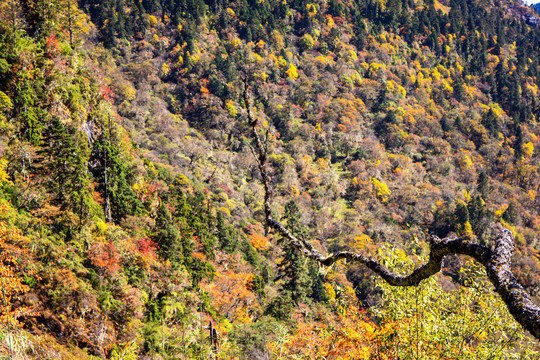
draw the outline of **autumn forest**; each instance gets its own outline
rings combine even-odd
[[[117,360],[186,359],[536,359],[540,358],[540,19],[536,8],[513,0],[1,0],[0,11],[0,359],[113,359]]]

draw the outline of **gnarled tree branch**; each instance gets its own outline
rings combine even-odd
[[[305,239],[296,237],[279,221],[272,217],[271,198],[273,193],[269,174],[266,168],[267,160],[267,147],[263,143],[257,130],[257,121],[253,116],[251,112],[247,81],[243,81],[245,85],[243,95],[252,138],[255,144],[254,153],[265,190],[264,210],[267,227],[272,229],[290,241],[303,255],[316,261],[325,266],[329,266],[340,260],[344,259],[364,265],[380,276],[389,284],[393,286],[418,286],[421,281],[441,271],[442,262],[445,256],[450,254],[470,256],[485,267],[490,281],[514,318],[519,323],[536,338],[540,340],[540,308],[532,302],[529,295],[518,281],[511,270],[511,258],[514,247],[512,233],[505,229],[496,237],[494,250],[461,238],[447,238],[441,239],[433,235],[429,242],[430,252],[428,261],[406,276],[394,273],[374,259],[354,252],[345,251],[324,255],[316,249]]]

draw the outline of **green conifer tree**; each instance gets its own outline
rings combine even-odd
[[[93,165],[92,170],[93,175],[98,184],[97,190],[103,194],[105,202],[105,215],[107,221],[118,221],[122,219],[127,215],[134,215],[142,212],[143,207],[137,195],[132,188],[134,180],[134,175],[130,166],[118,143],[114,142],[109,130],[103,129],[100,135],[93,145],[92,155],[90,161]]]
[[[309,267],[309,275],[311,279],[311,298],[318,302],[324,302],[328,301],[321,277],[319,273],[318,266],[312,262]]]
[[[184,253],[179,231],[175,224],[171,214],[165,205],[166,204],[161,203],[158,209],[156,219],[153,239],[159,246],[160,255],[174,264],[183,263]]]
[[[283,256],[282,267],[279,273],[279,277],[284,280],[282,287],[284,291],[290,293],[291,299],[296,303],[305,302],[308,296],[311,292],[311,288],[312,282],[309,276],[307,265],[307,259],[289,242],[284,239],[280,240],[283,250]],[[296,201],[292,200],[286,204],[283,219],[285,224],[292,234],[298,237],[304,237],[306,233],[306,229],[301,225],[301,213]]]
[[[236,250],[238,242],[238,236],[232,227],[228,226],[225,221],[223,214],[219,211],[217,215],[217,219],[216,230],[220,248],[230,253],[234,253]]]
[[[485,171],[482,171],[479,175],[477,183],[477,192],[481,195],[484,200],[486,200],[488,196],[490,191],[489,186],[489,179]]]
[[[86,140],[80,132],[72,128],[67,127],[61,122],[59,118],[55,117],[50,122],[48,127],[44,131],[44,140],[43,154],[46,155],[46,163],[52,174],[49,184],[50,191],[54,196],[53,202],[63,210],[72,212],[78,215],[80,224],[91,214],[95,204],[94,203],[91,195],[90,178],[87,173],[88,161],[90,154],[89,148]]]

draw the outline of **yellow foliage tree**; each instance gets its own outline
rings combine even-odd
[[[156,17],[152,15],[149,15],[148,18],[149,23],[152,27],[156,25],[158,21]]]
[[[89,27],[86,14],[79,9],[77,0],[60,0],[58,4],[59,6],[59,19],[61,27],[65,32],[67,32],[70,44],[72,47],[75,39],[78,35],[85,34],[89,34]]]
[[[382,182],[375,178],[370,178],[374,190],[378,198],[383,202],[387,202],[391,193],[386,183]]]
[[[532,142],[529,142],[522,145],[522,147],[523,153],[526,158],[531,158],[534,153],[534,146]]]
[[[297,69],[295,65],[291,63],[289,66],[289,68],[286,72],[287,76],[295,81],[298,77]]]

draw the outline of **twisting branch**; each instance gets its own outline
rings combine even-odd
[[[254,153],[265,190],[264,210],[267,227],[272,229],[287,239],[305,256],[316,261],[325,266],[329,266],[342,259],[364,265],[380,276],[389,284],[393,286],[418,286],[421,281],[437,273],[441,270],[443,258],[450,254],[470,256],[485,267],[490,281],[514,318],[519,323],[537,339],[540,340],[540,308],[532,302],[529,295],[518,281],[511,270],[511,258],[514,247],[512,233],[505,229],[496,237],[494,251],[487,247],[469,241],[463,238],[445,238],[441,239],[436,236],[432,236],[429,243],[430,252],[428,261],[408,275],[402,275],[394,273],[374,259],[354,252],[345,251],[324,255],[316,249],[304,238],[297,238],[279,221],[272,217],[271,204],[272,191],[270,177],[266,168],[268,149],[262,142],[257,130],[257,121],[251,112],[247,81],[244,80],[244,88],[243,97],[247,112],[248,121],[255,146]]]

